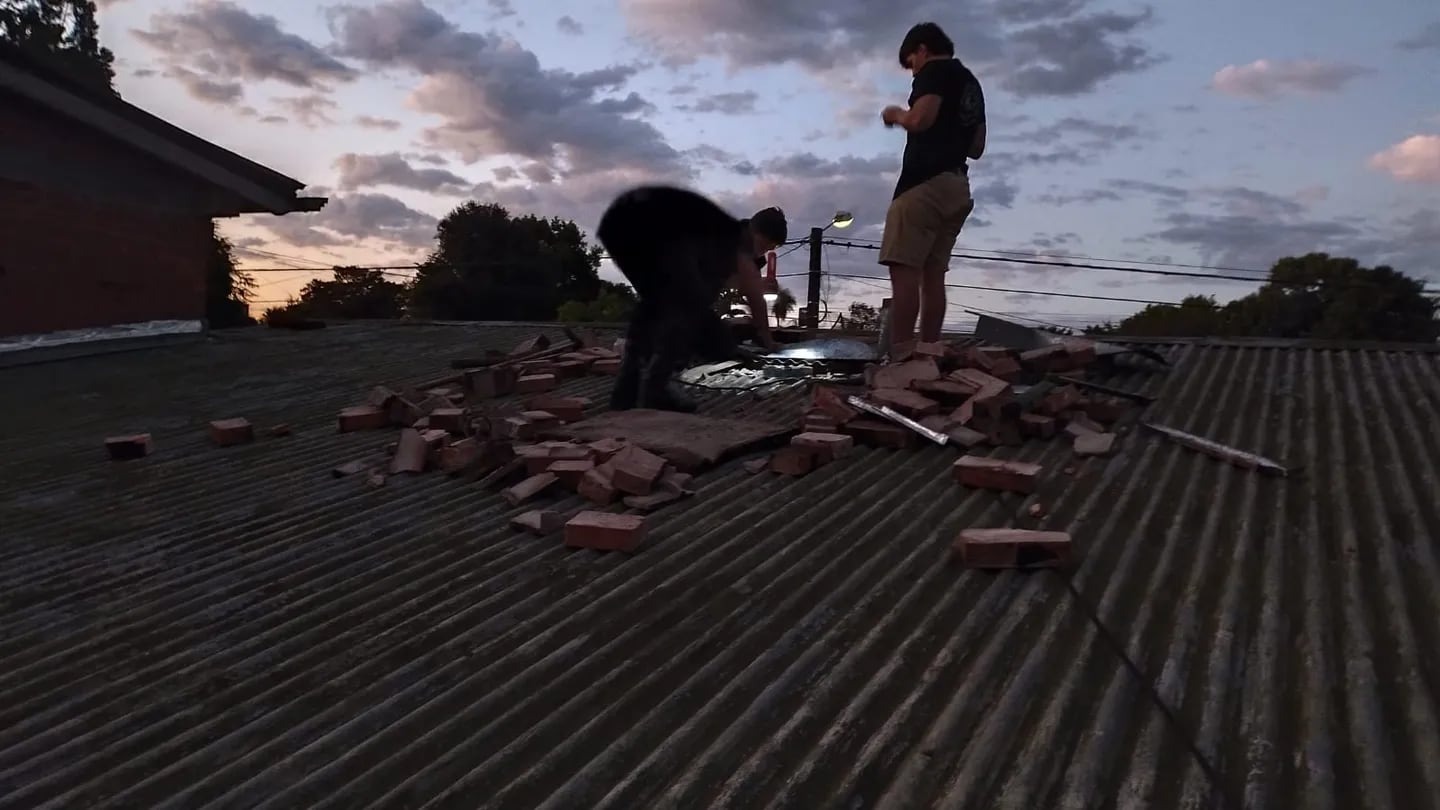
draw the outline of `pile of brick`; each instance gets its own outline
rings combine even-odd
[[[1107,456],[1114,451],[1116,436],[1108,428],[1123,417],[1131,403],[1120,396],[1088,395],[1074,384],[1053,382],[1048,375],[1082,372],[1097,359],[1092,342],[1074,337],[1054,346],[1021,353],[1002,347],[920,343],[898,362],[867,368],[864,391],[817,385],[800,422],[801,432],[785,447],[768,458],[747,465],[751,472],[770,471],[798,477],[847,454],[855,444],[900,450],[931,441],[911,428],[851,406],[849,396],[886,408],[948,438],[946,443],[965,453],[953,465],[953,476],[960,486],[1027,495],[1035,493],[1042,471],[1041,465],[989,458],[976,453],[987,447],[1019,446],[1028,440],[1069,439],[1076,457]],[[1069,538],[1062,533],[1028,531],[1017,529],[972,529],[962,533],[955,545],[955,555],[968,564],[986,567],[1032,567],[1068,562]],[[1017,385],[1022,378],[1037,380],[1034,385]]]

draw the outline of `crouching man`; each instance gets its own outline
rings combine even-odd
[[[654,186],[634,189],[619,196],[601,217],[597,238],[634,289],[639,300],[626,334],[626,350],[609,405],[616,410],[640,408],[693,412],[697,404],[672,389],[671,379],[694,355],[713,362],[733,358],[738,344],[714,308],[723,290],[733,287],[742,293],[751,311],[757,342],[768,350],[774,348],[759,269],[765,265],[765,254],[787,240],[787,222],[781,209],[769,207],[744,220],[735,219],[705,197],[679,188]]]

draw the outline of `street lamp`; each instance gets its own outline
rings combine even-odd
[[[807,325],[813,329],[819,329],[819,305],[822,269],[821,254],[823,233],[831,227],[843,229],[853,224],[854,218],[850,211],[837,210],[830,223],[822,227],[812,227],[809,236],[810,257],[806,312]]]
[[[848,211],[836,211],[829,228],[831,226],[841,229],[849,227],[853,222],[853,215]]]

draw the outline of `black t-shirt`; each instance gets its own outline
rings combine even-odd
[[[985,122],[984,98],[978,79],[957,58],[931,60],[914,77],[909,103],[912,107],[922,96],[935,95],[941,96],[941,104],[935,122],[928,130],[908,133],[901,172],[894,195],[898,197],[906,191],[944,172],[961,170],[966,165],[967,153],[977,131]]]

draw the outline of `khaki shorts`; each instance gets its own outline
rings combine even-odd
[[[974,208],[968,176],[960,172],[946,172],[908,190],[892,201],[887,214],[879,262],[886,265],[898,265],[927,270],[948,270],[951,253],[964,223]]]

